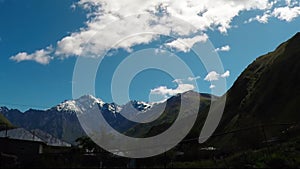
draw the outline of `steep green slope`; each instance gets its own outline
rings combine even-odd
[[[167,152],[170,154],[180,152],[185,155],[178,157],[179,161],[175,166],[186,167],[206,167],[211,168],[219,167],[223,168],[244,167],[258,168],[262,167],[281,168],[285,166],[290,167],[299,166],[300,162],[299,154],[300,154],[299,142],[300,126],[300,113],[298,107],[300,100],[300,77],[298,72],[300,72],[300,33],[297,33],[294,37],[279,46],[276,50],[258,58],[244,70],[232,87],[227,93],[227,100],[223,116],[217,129],[211,138],[204,144],[199,144],[196,139],[199,135],[208,112],[209,104],[201,110],[196,123],[186,139],[171,151]],[[203,147],[215,147],[215,151],[206,151]],[[159,131],[159,126],[156,131]]]
[[[289,137],[296,136],[299,130],[300,114],[297,106],[300,102],[300,87],[298,83],[300,79],[298,72],[300,72],[300,32],[292,38],[279,46],[276,50],[258,58],[244,70],[227,94],[227,100],[224,113],[220,124],[215,133],[215,137],[213,137],[208,141],[208,145],[213,145],[221,148],[233,146],[239,148],[250,148],[262,144],[264,141],[276,138],[286,138],[286,131],[289,130]],[[140,136],[147,137],[159,134],[167,129],[176,118],[176,110],[180,105],[180,100],[175,98],[171,98],[165,111],[166,115],[162,117],[155,122],[148,126],[142,125],[136,126],[126,133],[131,136]],[[198,118],[192,130],[189,134],[186,139],[198,137],[206,118],[210,103],[210,99],[207,99],[206,102],[202,102],[202,107],[200,108]],[[190,96],[191,106],[193,103],[193,95]],[[239,131],[229,134],[225,134],[233,131]]]
[[[2,130],[6,128],[12,128],[13,127],[11,123],[1,114],[0,115],[0,130]]]
[[[274,51],[258,58],[251,64],[247,68],[240,76],[229,91],[228,90],[226,107],[222,121],[216,133],[222,133],[230,131],[243,129],[255,126],[263,125],[264,126],[269,125],[270,127],[265,127],[265,133],[261,132],[261,128],[254,129],[231,135],[231,138],[227,138],[221,141],[224,145],[227,143],[233,143],[240,144],[240,146],[246,145],[250,145],[252,141],[258,144],[262,142],[262,139],[277,137],[289,128],[297,128],[300,121],[300,114],[298,106],[300,102],[300,85],[299,87],[300,78],[299,74],[300,68],[300,33],[297,33],[293,38],[282,44]],[[276,125],[278,124],[291,124],[289,125]]]
[[[206,113],[209,107],[211,101],[211,97],[215,97],[207,94],[200,94],[196,92],[190,91],[176,96],[171,97],[167,102],[164,112],[159,118],[152,122],[144,124],[139,124],[133,127],[128,131],[125,134],[129,136],[140,137],[149,137],[157,135],[163,132],[169,128],[173,123],[176,119],[179,111],[180,111],[181,99],[181,97],[184,97],[186,102],[189,104],[189,108],[184,110],[183,114],[188,114],[189,112],[193,112],[197,109],[199,109],[198,119],[197,120],[194,126],[196,126],[192,131],[194,137],[197,137],[199,129],[204,123],[207,113]],[[157,109],[153,108],[152,110],[153,112]],[[200,97],[200,105],[198,103]],[[192,137],[191,133],[189,137]]]

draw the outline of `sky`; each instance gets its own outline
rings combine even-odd
[[[234,0],[198,1],[180,0],[182,1],[160,0],[145,1],[141,0],[130,0],[126,1],[110,0],[45,0],[41,1],[33,0],[20,1],[16,0],[0,0],[0,106],[19,109],[23,111],[30,108],[39,109],[47,109],[65,100],[73,99],[72,87],[80,82],[73,80],[73,74],[79,59],[90,59],[93,63],[102,60],[96,72],[95,82],[87,82],[95,85],[95,92],[85,94],[92,94],[106,102],[115,102],[122,104],[129,100],[154,101],[161,101],[173,95],[190,90],[195,90],[202,93],[211,93],[215,89],[217,95],[222,95],[234,82],[244,69],[258,57],[274,50],[278,45],[287,40],[300,31],[300,2],[296,0],[248,0],[238,1]],[[183,73],[179,76],[173,77],[172,73],[165,72],[157,68],[150,68],[137,72],[133,78],[128,79],[129,75],[123,74],[124,81],[117,80],[117,87],[119,91],[130,80],[127,92],[129,97],[119,93],[120,102],[116,101],[112,93],[112,84],[114,80],[114,74],[123,62],[138,55],[147,56],[144,61],[138,58],[132,62],[125,72],[135,66],[144,65],[154,60],[167,68],[183,71],[183,67],[176,65],[176,58],[180,58],[192,71],[192,75]],[[217,70],[206,70],[205,65],[193,51],[193,47],[210,41],[224,68]],[[226,79],[226,90],[219,90],[215,82]],[[88,74],[82,76],[83,80],[89,76]],[[162,55],[161,59],[155,55]]]

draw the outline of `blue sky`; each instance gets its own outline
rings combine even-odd
[[[74,7],[78,1],[70,0],[45,0],[41,1],[33,0],[20,1],[16,0],[0,0],[0,7],[0,105],[23,110],[30,108],[43,109],[51,107],[65,100],[72,99],[72,76],[77,57],[84,57],[85,53],[75,54],[76,48],[70,50],[58,43],[75,32],[83,32],[82,28],[87,28],[87,21],[94,22],[93,18],[97,18],[95,8],[85,9],[84,5],[80,4]],[[205,30],[197,30],[201,35],[205,34],[217,49],[228,45],[231,49],[218,52],[224,67],[224,72],[216,72],[220,75],[230,70],[230,76],[226,77],[228,89],[246,67],[259,56],[274,50],[278,45],[291,37],[300,30],[300,12],[297,4],[290,5],[286,3],[281,4],[293,11],[289,17],[275,10],[280,4],[267,9],[240,10],[238,14],[233,16],[228,29],[224,32],[218,30],[218,25]],[[126,43],[129,47],[114,49],[112,56],[105,56],[98,71],[96,81],[96,96],[107,102],[113,102],[110,92],[111,81],[113,73],[120,63],[134,52],[142,49],[159,47],[167,41],[177,40],[164,37],[160,37],[135,45]],[[175,90],[181,85],[172,81],[176,80],[166,73],[159,70],[149,69],[138,74],[131,82],[129,93],[131,99],[148,101],[150,91],[164,86],[168,89]],[[191,52],[177,51],[178,56],[188,64],[197,78],[196,82],[199,88],[199,92],[210,93],[210,82],[204,79],[209,73]],[[49,52],[49,62],[40,63],[32,59],[13,61],[12,57],[22,52],[26,52],[27,56],[42,48],[46,53],[51,45]],[[249,19],[264,15],[270,15],[266,23],[261,23],[255,20],[246,23]],[[183,84],[188,84],[188,77],[183,77]],[[187,37],[195,36],[191,34]]]

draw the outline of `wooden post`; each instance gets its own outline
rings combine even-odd
[[[263,132],[264,138],[267,148],[267,156],[270,157],[270,150],[269,145],[266,134],[265,130],[263,125],[262,124],[261,128]]]
[[[5,137],[8,137],[8,127],[5,123]]]
[[[164,168],[166,169],[167,167],[167,155],[165,151],[164,156]]]

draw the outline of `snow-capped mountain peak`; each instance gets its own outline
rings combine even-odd
[[[116,114],[114,113],[118,113],[124,108],[114,103],[107,103],[102,106],[101,107],[102,110],[108,110],[110,112]]]
[[[63,102],[60,104],[56,106],[56,110],[60,112],[62,111],[69,112],[80,112],[81,110],[79,106],[79,103],[85,103],[85,106],[92,107],[97,104],[100,104],[98,105],[103,106],[105,103],[100,99],[93,97],[95,96],[89,95],[85,95],[75,100],[70,100]]]
[[[8,112],[10,110],[6,107],[0,107],[0,112],[5,113],[3,112]]]
[[[143,112],[149,110],[153,105],[154,104],[145,102],[141,101],[137,101],[135,100],[130,102],[133,107],[139,111]]]
[[[85,95],[76,100],[75,101],[83,103],[83,102],[87,103],[91,106],[94,106],[95,104],[99,104],[101,107],[106,103],[102,101],[102,100],[91,95]]]
[[[120,113],[122,110],[131,111],[145,112],[152,108],[154,104],[155,103],[148,103],[146,102],[133,100],[124,105],[120,106],[114,103],[106,103],[100,99],[95,97],[91,95],[86,95],[74,100],[68,100],[57,105],[54,109],[60,112],[73,112],[78,113],[83,112],[89,109],[95,108],[96,105],[99,105],[100,110],[107,111],[108,111],[114,114],[116,113]]]
[[[68,100],[70,101],[66,101],[56,106],[56,110],[60,112],[63,111],[72,111],[77,112],[78,110],[77,105],[76,107],[76,102],[73,100]]]

